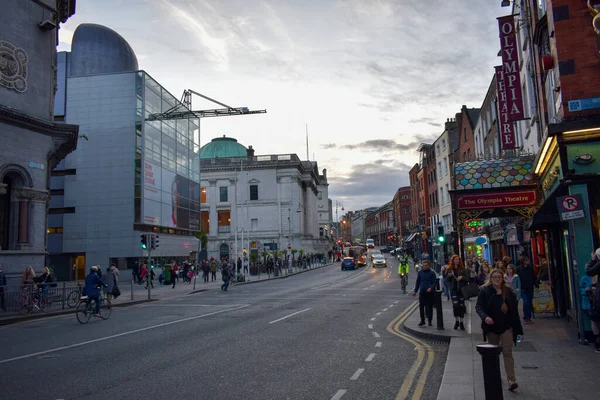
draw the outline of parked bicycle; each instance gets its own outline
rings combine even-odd
[[[81,296],[79,299],[79,303],[76,310],[76,316],[78,321],[82,324],[86,324],[91,318],[95,313],[95,300],[94,302],[87,296]],[[108,302],[105,296],[100,296],[100,306],[99,310],[98,317],[104,320],[110,319],[111,311],[111,306]]]
[[[77,282],[78,287],[69,294],[67,298],[67,304],[69,308],[73,308],[77,306],[83,294],[83,286],[81,283]]]
[[[42,288],[25,287],[21,290],[20,299],[19,311],[22,315],[26,315],[32,313],[34,309],[44,312],[46,311],[44,310],[52,305],[48,297],[44,292]]]

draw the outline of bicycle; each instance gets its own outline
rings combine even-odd
[[[402,273],[401,275],[400,273],[401,281],[401,287],[403,291],[404,294],[406,294],[406,289],[408,281],[407,278],[406,274]]]
[[[48,298],[44,293],[42,288],[23,288],[21,291],[19,312],[23,315],[27,315],[33,312],[34,309],[44,312],[46,312],[45,307],[52,305]]]
[[[79,303],[76,310],[76,317],[79,323],[85,324],[89,321],[91,317],[95,312],[95,305],[92,305],[92,300],[87,296],[81,296],[79,299]],[[101,319],[106,320],[110,319],[111,311],[111,305],[107,301],[106,297],[101,295],[99,298],[100,300],[100,306],[98,315]]]
[[[77,282],[77,289],[73,290],[68,296],[67,299],[67,304],[69,308],[73,308],[77,306],[83,293],[83,286],[81,283]]]

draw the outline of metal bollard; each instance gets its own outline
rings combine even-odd
[[[444,324],[442,308],[442,291],[437,289],[434,293],[434,303],[436,310],[437,329],[440,330],[444,330]]]
[[[503,392],[499,356],[502,351],[502,347],[498,345],[494,345],[486,343],[477,345],[477,350],[482,357],[482,362],[484,379],[485,393],[485,400],[503,400]]]
[[[62,289],[62,307],[63,311],[65,309],[66,297],[67,297],[66,292],[66,284],[67,283],[63,282]]]
[[[130,300],[134,301],[134,282],[133,278],[131,282],[130,293],[130,298],[131,296]]]

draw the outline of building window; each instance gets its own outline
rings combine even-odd
[[[228,260],[229,258],[229,247],[228,245],[223,243],[220,247],[219,250],[220,256],[220,260]]]
[[[404,209],[404,214],[410,214],[410,207],[405,206],[403,209]]]
[[[50,208],[49,210],[49,214],[68,214],[75,213],[75,207],[66,207],[64,208]]]
[[[465,128],[463,128],[464,136],[464,140],[466,143],[467,139],[467,129]]]
[[[219,196],[220,202],[228,202],[228,188],[226,187],[219,187]]]
[[[467,158],[468,156],[467,160],[470,161],[471,159],[471,151],[469,148],[467,151]]]
[[[210,224],[209,215],[209,211],[202,211],[201,214],[201,231],[207,234],[209,233]]]
[[[200,201],[201,203],[205,203],[207,202],[206,199],[207,191],[205,187],[202,187],[200,190]]]
[[[443,188],[440,188],[440,204],[443,205],[444,203],[444,193]]]
[[[444,159],[444,175],[448,175],[448,164],[446,156]]]
[[[218,233],[229,233],[230,231],[230,210],[220,210],[216,213],[218,213]]]
[[[251,219],[251,231],[258,231],[258,219]]]
[[[322,200],[322,192],[320,191],[318,191],[317,196],[318,200]]]
[[[442,139],[442,149],[445,150],[446,148],[446,140],[444,139]]]
[[[250,185],[250,200],[258,200],[258,185]]]
[[[61,227],[58,227],[54,228],[48,228],[47,230],[47,234],[62,234],[63,232],[63,228]]]

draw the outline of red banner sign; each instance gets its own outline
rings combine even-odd
[[[513,121],[509,120],[506,92],[506,87],[504,79],[503,66],[496,66],[495,68],[498,96],[499,119],[500,123],[499,126],[500,130],[501,146],[503,150],[512,149],[516,149],[516,142],[515,138],[514,125]]]
[[[461,210],[493,208],[505,208],[537,205],[538,201],[537,192],[534,190],[529,190],[525,191],[501,192],[494,194],[470,195],[462,195],[457,197],[457,209]]]
[[[498,18],[501,47],[501,52],[504,76],[505,88],[507,104],[508,118],[509,121],[515,121],[525,119],[524,115],[521,86],[516,33],[514,16],[510,15],[504,17]]]

